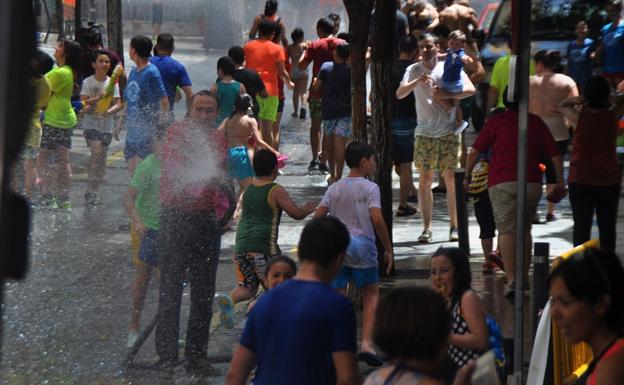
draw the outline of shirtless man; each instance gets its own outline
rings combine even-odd
[[[440,24],[446,25],[450,31],[456,30],[460,30],[469,36],[470,34],[470,26],[472,25],[473,29],[478,28],[478,21],[477,12],[469,6],[469,2],[466,0],[462,0],[449,5],[441,11],[439,13]]]
[[[578,89],[573,79],[566,75],[556,72],[560,64],[560,52],[543,50],[536,53],[534,57],[536,74],[530,77],[529,104],[529,112],[538,115],[546,123],[560,150],[562,157],[566,155],[570,135],[568,126],[559,108],[559,104],[568,97],[578,96]],[[548,194],[554,186],[556,179],[552,163],[545,160],[547,189]],[[546,222],[555,221],[555,204],[548,202]]]

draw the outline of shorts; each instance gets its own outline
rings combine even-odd
[[[410,163],[413,161],[414,147],[414,132],[416,125],[416,118],[393,118],[391,121],[391,126],[393,134],[393,143],[392,156],[393,162],[400,163]]]
[[[495,237],[496,227],[492,205],[489,196],[488,190],[485,190],[477,194],[473,194],[469,195],[474,199],[474,211],[480,230],[479,239],[491,239]]]
[[[67,128],[59,128],[51,126],[44,124],[42,132],[41,144],[41,148],[51,150],[57,150],[60,146],[71,150],[73,129]]]
[[[321,100],[320,98],[316,99],[310,98],[308,101],[309,108],[310,112],[310,118],[313,119],[320,120],[322,119],[321,110]]]
[[[414,150],[414,163],[416,168],[420,171],[439,171],[452,170],[459,167],[459,163],[461,148],[461,135],[450,134],[439,138],[433,138],[422,136],[416,136]]]
[[[350,137],[352,134],[352,117],[346,117],[344,118],[333,119],[327,120],[322,120],[322,126],[324,135],[334,135],[344,137]]]
[[[293,65],[291,68],[291,74],[290,72],[291,79],[293,82],[297,82],[296,81],[304,78],[307,76],[307,72],[305,71],[300,70],[297,65]]]
[[[349,281],[353,280],[356,288],[361,288],[367,285],[379,283],[379,274],[377,266],[365,268],[357,268],[346,266],[342,266],[330,286],[335,289],[342,289],[346,288]]]
[[[545,157],[541,162],[546,166],[545,175],[547,184],[557,184],[557,179],[555,169],[551,158]],[[565,158],[566,153],[568,148],[569,140],[564,140],[562,141],[557,141],[555,142],[557,146],[562,157]]]
[[[263,98],[257,95],[256,100],[259,106],[258,119],[274,122],[276,121],[279,104],[278,96],[268,96],[267,98]]]
[[[278,115],[279,114],[283,112],[285,103],[285,99],[279,99],[277,111]]]
[[[37,158],[38,154],[38,148],[33,147],[28,145],[23,145],[22,149],[20,153],[20,158],[23,160],[34,160]]]
[[[499,234],[507,234],[516,233],[517,203],[516,192],[517,186],[517,182],[503,182],[489,188],[489,195],[492,205],[495,221]],[[538,204],[542,194],[542,183],[527,183],[527,192],[525,218],[525,223],[526,229],[530,229],[531,225],[536,213]]]
[[[126,162],[136,156],[142,159],[144,159],[153,152],[151,139],[150,141],[135,143],[130,143],[126,142],[124,150],[124,155]]]
[[[108,133],[104,132],[94,129],[83,129],[83,133],[88,145],[88,141],[100,141],[104,147],[109,147],[112,141],[113,135],[112,133]]]
[[[140,246],[139,252],[138,256],[139,260],[153,267],[158,267],[158,230],[152,229],[147,228],[141,241]]]
[[[254,173],[251,161],[248,155],[246,146],[240,146],[238,147],[233,147],[228,150],[228,171],[230,176],[238,180],[242,180],[246,178],[253,177]]]
[[[234,255],[234,260],[238,285],[253,291],[257,290],[261,284],[265,287],[262,279],[265,275],[266,265],[272,260],[274,256],[251,252],[241,252]]]

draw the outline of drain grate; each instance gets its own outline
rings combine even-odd
[[[405,278],[424,279],[428,279],[430,275],[430,270],[428,269],[395,269],[395,274],[394,278]]]

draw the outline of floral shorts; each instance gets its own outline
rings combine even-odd
[[[433,138],[421,136],[416,136],[414,148],[414,163],[416,168],[420,171],[436,171],[453,170],[459,166],[461,147],[461,135],[450,134],[439,138]]]
[[[350,137],[352,134],[351,126],[352,126],[352,117],[346,117],[344,118],[325,120],[322,121],[322,125],[323,131],[325,135],[334,135],[344,137]]]

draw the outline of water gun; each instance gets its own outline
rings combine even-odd
[[[112,75],[109,81],[107,86],[104,91],[104,94],[101,99],[97,102],[95,110],[98,113],[104,113],[111,107],[115,87],[119,81],[119,79],[124,70],[122,65],[118,64],[113,71]]]

